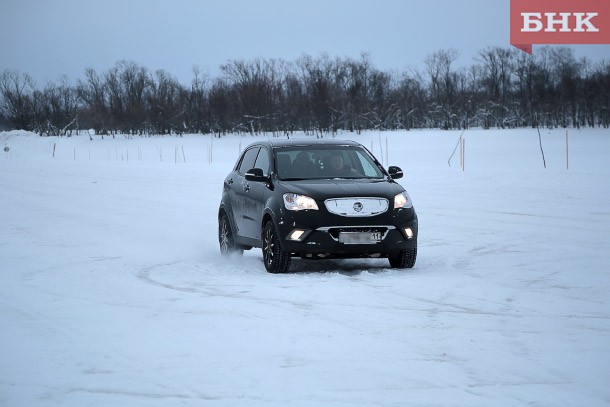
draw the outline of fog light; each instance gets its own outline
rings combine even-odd
[[[289,235],[288,239],[291,240],[296,241],[300,241],[303,236],[305,232],[304,230],[296,229],[289,234]]]
[[[407,227],[407,228],[404,229],[405,234],[409,240],[410,239],[413,238],[413,233],[412,229]]]

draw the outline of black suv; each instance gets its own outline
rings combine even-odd
[[[369,257],[373,258],[386,257],[393,268],[410,268],[414,266],[417,254],[418,220],[409,195],[395,180],[402,177],[402,169],[390,165],[387,172],[365,147],[353,141],[292,139],[255,142],[248,146],[240,156],[232,171],[225,179],[218,216],[220,249],[222,254],[239,253],[257,246],[262,248],[265,268],[272,273],[282,273],[288,270],[291,258],[316,259]]]

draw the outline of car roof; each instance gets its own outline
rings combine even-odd
[[[351,140],[331,139],[324,139],[295,138],[291,139],[279,139],[265,140],[253,143],[250,145],[266,145],[272,148],[293,147],[322,146],[326,145],[333,146],[361,146],[361,144]]]

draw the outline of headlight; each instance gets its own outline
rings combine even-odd
[[[402,193],[398,194],[394,197],[394,207],[395,209],[404,208],[411,208],[413,207],[412,202],[407,192],[403,191]]]
[[[307,210],[318,210],[318,207],[315,201],[311,198],[307,196],[290,193],[287,193],[283,195],[284,204],[286,209],[294,211]]]

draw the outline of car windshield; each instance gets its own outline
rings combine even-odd
[[[276,173],[281,180],[331,179],[335,178],[354,179],[382,179],[384,174],[374,159],[364,148],[357,146],[327,146],[300,146],[276,148],[274,152]]]

